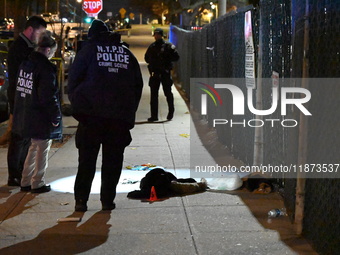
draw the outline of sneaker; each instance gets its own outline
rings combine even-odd
[[[151,117],[146,120],[149,122],[159,121],[158,120],[158,118],[155,118]]]
[[[35,189],[31,189],[31,193],[43,193],[51,191],[51,186],[49,185],[43,185],[42,187]]]
[[[102,204],[102,210],[105,211],[109,210],[113,210],[117,207],[116,206],[114,202],[111,204]]]
[[[87,211],[87,201],[81,200],[76,200],[75,211],[79,212],[83,212]]]
[[[31,191],[31,186],[24,186],[26,187],[22,187],[19,189],[23,192],[27,192]]]

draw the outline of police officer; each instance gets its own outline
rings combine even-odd
[[[179,60],[179,55],[177,51],[175,46],[169,42],[166,42],[163,38],[164,34],[162,28],[156,28],[154,31],[154,36],[155,42],[150,45],[147,50],[145,54],[145,60],[148,64],[150,75],[149,84],[151,92],[150,106],[151,108],[151,117],[147,119],[149,122],[158,121],[158,95],[160,84],[162,82],[163,89],[168,105],[168,111],[167,120],[172,120],[174,113],[174,100],[173,95],[171,91],[171,87],[173,83],[171,76],[171,71],[173,66],[172,62]]]
[[[17,80],[18,69],[21,63],[28,58],[28,57],[34,50],[42,33],[45,32],[47,25],[43,18],[39,16],[32,16],[26,22],[24,31],[20,33],[18,38],[13,42],[9,49],[8,56],[8,70],[9,86],[7,91],[10,108],[10,123],[13,118],[14,102]],[[21,137],[20,135],[14,132],[11,132],[10,140],[7,157],[8,167],[8,186],[20,186],[23,167],[28,151],[30,144],[30,139]]]
[[[121,174],[125,147],[129,145],[131,141],[130,129],[134,127],[136,113],[142,93],[143,82],[139,64],[136,58],[125,45],[121,42],[119,34],[109,32],[107,26],[100,20],[93,20],[88,35],[90,39],[78,52],[69,74],[68,89],[69,97],[73,110],[73,115],[79,122],[76,137],[76,145],[79,155],[78,160],[79,164],[74,189],[74,194],[76,202],[75,211],[86,211],[92,183],[96,169],[96,163],[100,147],[102,147],[101,187],[100,198],[103,210],[110,210],[115,209],[116,188]]]
[[[62,139],[62,117],[60,107],[59,91],[57,80],[57,67],[48,60],[54,55],[57,48],[57,43],[50,33],[46,31],[41,37],[39,42],[35,51],[31,53],[26,61],[22,62],[19,68],[15,97],[15,101],[13,113],[13,132],[24,138],[30,139],[31,143],[24,165],[21,182],[21,191],[27,192],[38,193],[49,192],[51,189],[50,185],[46,185],[44,177],[48,166],[48,154],[52,143],[52,139]]]

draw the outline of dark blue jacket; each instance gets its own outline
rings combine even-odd
[[[144,57],[145,61],[149,64],[148,67],[150,71],[155,72],[161,72],[166,70],[168,71],[172,69],[173,67],[173,63],[171,63],[179,60],[179,55],[176,48],[172,43],[168,42],[163,39],[159,39],[152,43],[148,48],[146,52]]]
[[[25,60],[27,60],[28,56],[34,51],[35,46],[25,35],[21,33],[17,39],[11,44],[8,54],[8,62],[9,86],[7,91],[10,108],[10,113],[13,114],[14,104],[15,93],[16,89],[17,75],[20,64]]]
[[[69,97],[73,110],[73,116],[79,121],[85,123],[95,119],[99,121],[102,119],[116,121],[119,123],[126,123],[130,129],[134,127],[135,119],[135,114],[137,110],[141,96],[143,84],[142,74],[137,60],[130,50],[121,43],[120,38],[116,35],[111,33],[105,32],[96,37],[92,38],[86,44],[77,54],[73,64],[69,73],[68,84],[68,91]]]
[[[16,133],[26,138],[45,139],[60,139],[62,136],[62,125],[61,121],[62,117],[60,108],[59,91],[56,76],[56,66],[50,62],[46,56],[38,52],[32,52],[27,60],[22,63],[19,68],[15,96],[15,100],[13,116],[13,127],[12,132]],[[52,123],[59,124],[56,128]]]

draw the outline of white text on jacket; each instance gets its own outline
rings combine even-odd
[[[16,90],[20,92],[21,92],[21,97],[26,97],[26,94],[32,94],[33,82],[33,73],[27,73],[22,70],[20,70],[18,78]]]
[[[123,47],[119,46],[101,46],[97,45],[97,56],[98,66],[103,67],[108,67],[108,72],[113,72],[118,73],[120,68],[121,69],[128,69],[129,59],[129,54],[125,51]]]

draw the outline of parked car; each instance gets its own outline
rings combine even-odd
[[[1,50],[0,57],[0,122],[2,122],[8,119],[9,115],[9,106],[7,94],[8,84],[8,77],[6,60],[7,58],[7,54],[2,52],[7,52],[7,47],[2,43],[0,43],[0,52]]]
[[[14,23],[14,19],[10,18],[6,19],[8,20],[8,26],[9,30],[14,30],[14,25],[15,27]]]
[[[87,30],[86,32],[84,27],[71,27],[68,33],[68,38],[71,39],[76,38],[76,37],[81,35],[85,33],[87,34]]]
[[[60,18],[59,14],[55,13],[53,14],[51,14],[51,18],[53,22],[60,22]]]
[[[14,23],[13,19],[1,18],[0,19],[0,30],[2,31],[6,31],[13,30],[14,28]]]
[[[66,77],[68,74],[69,69],[73,62],[76,55],[76,53],[74,49],[73,45],[69,40],[65,40],[64,42],[64,46],[62,50],[62,53],[64,61],[64,70]]]
[[[51,23],[53,21],[52,18],[52,14],[50,13],[42,13],[41,15],[43,18],[47,23]]]

